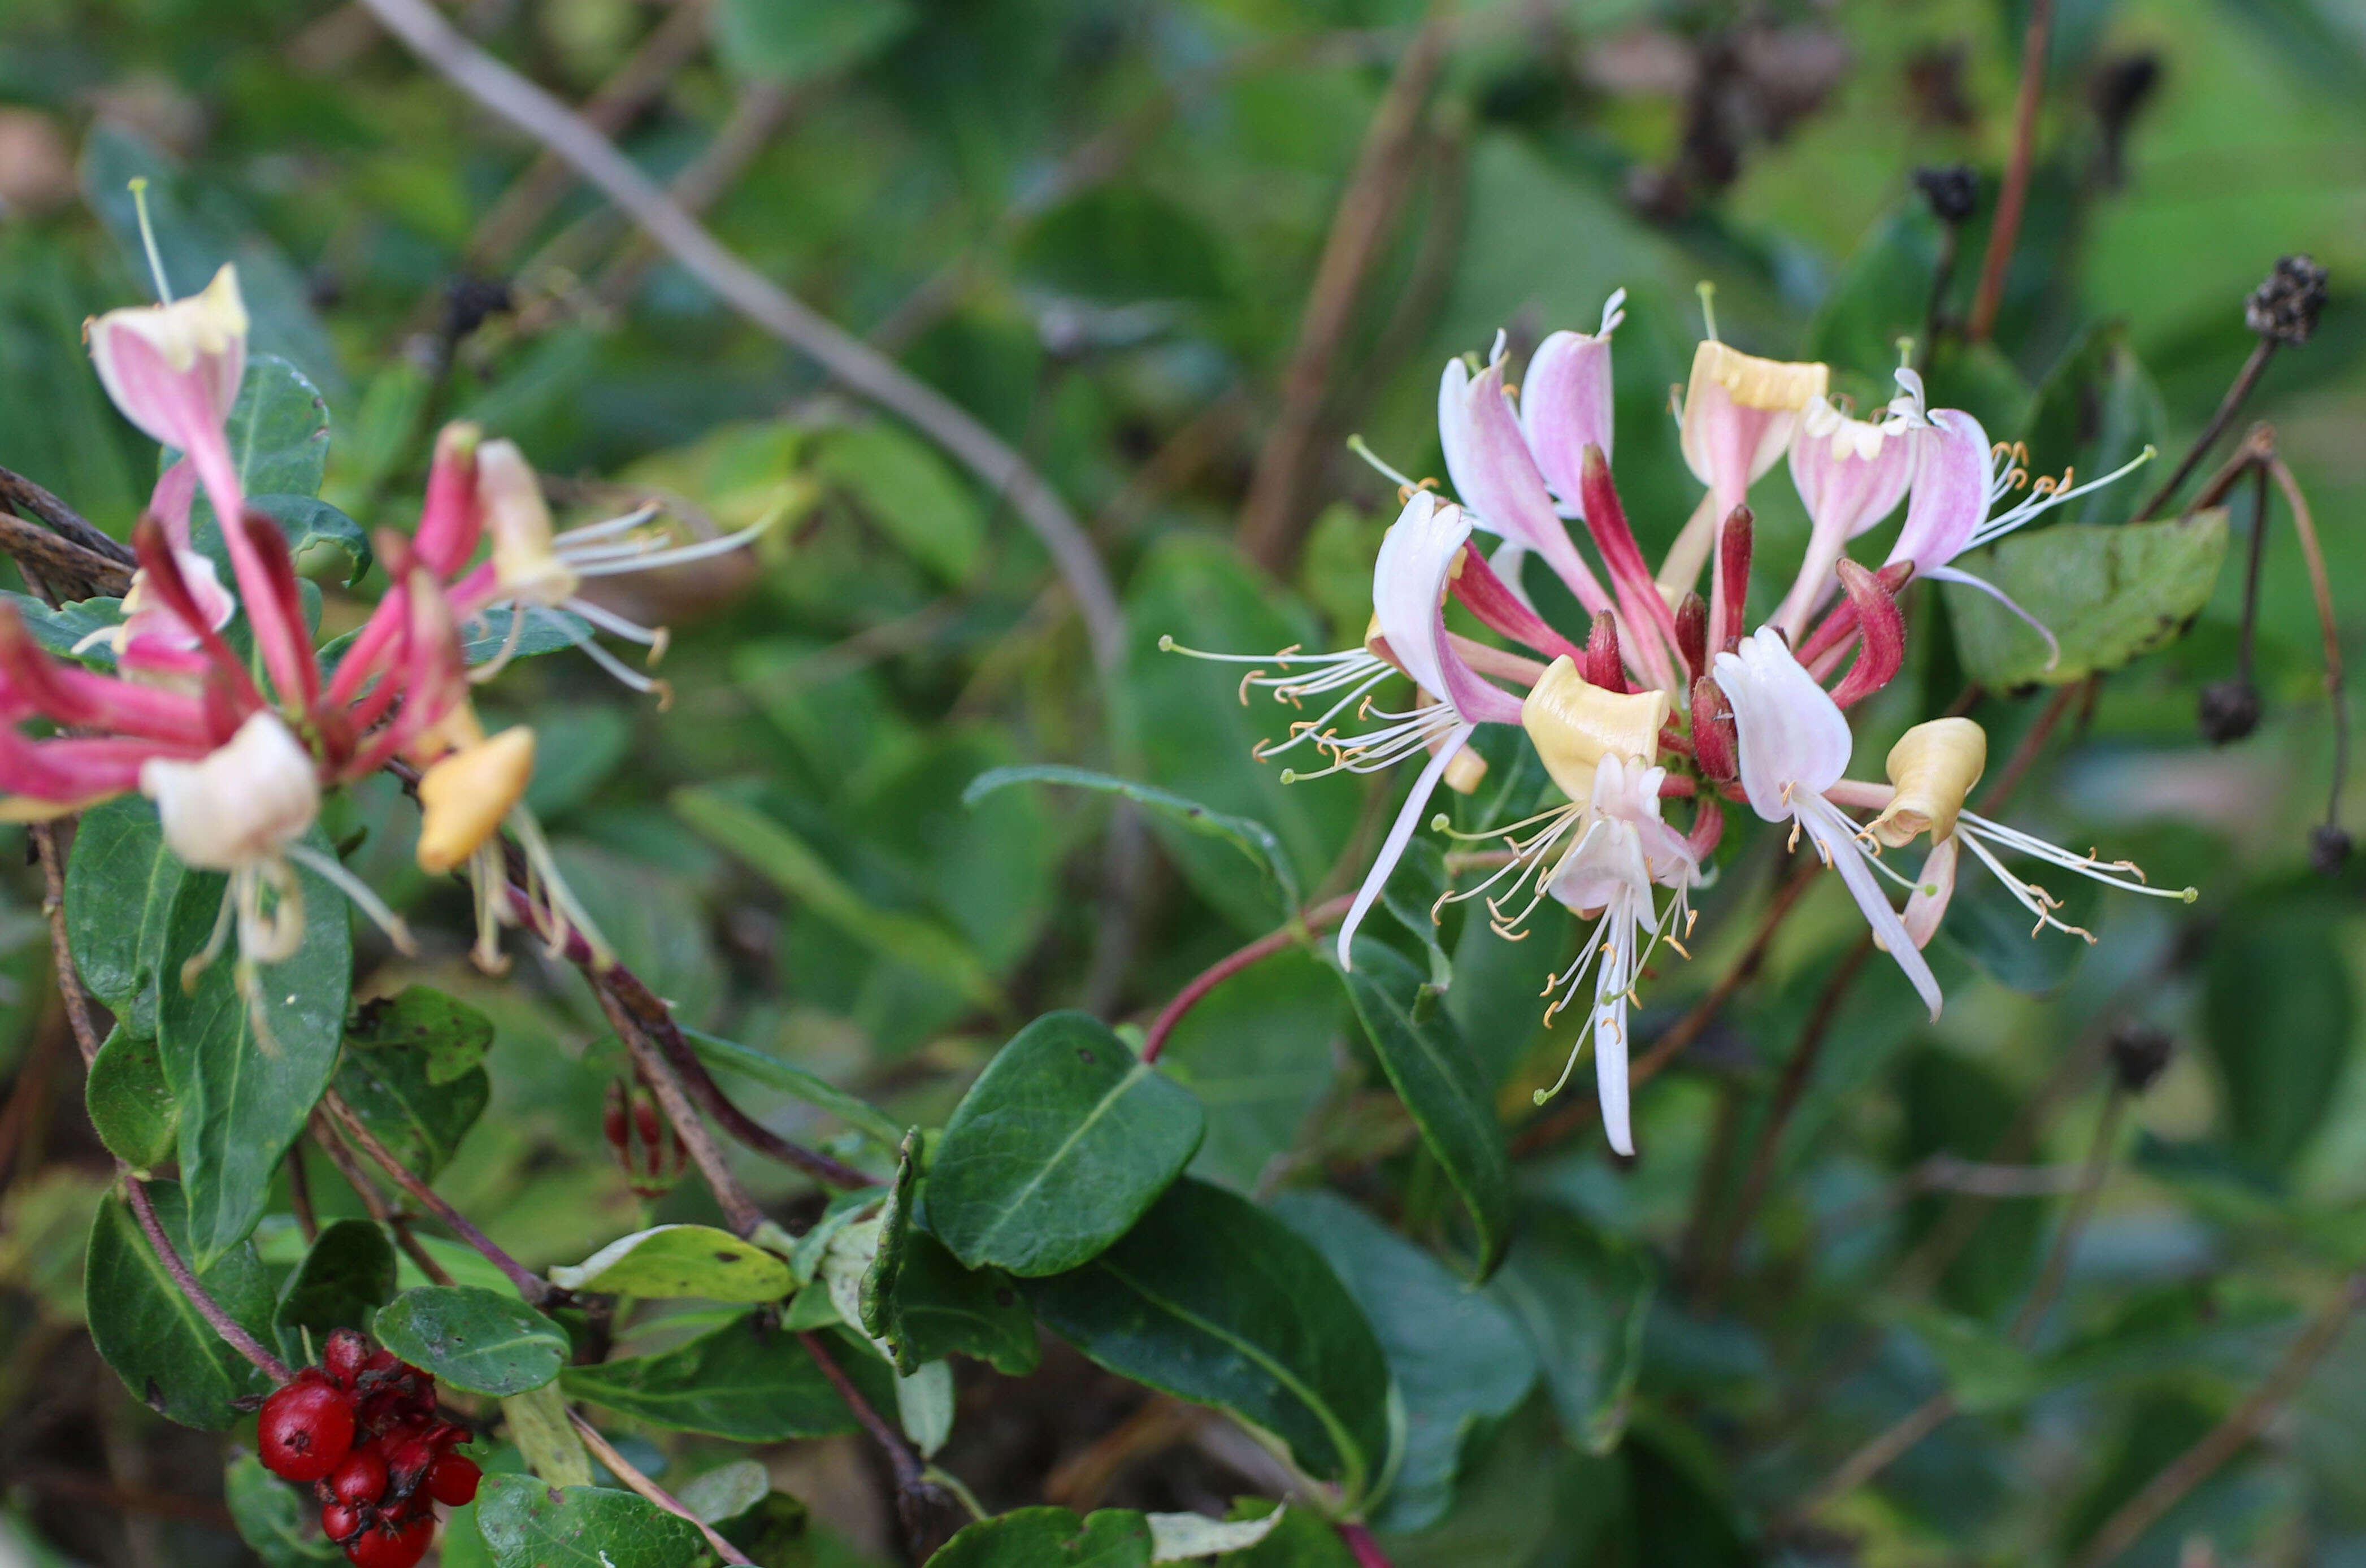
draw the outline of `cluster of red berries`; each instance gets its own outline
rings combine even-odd
[[[292,1483],[311,1483],[321,1505],[321,1526],[356,1568],[412,1568],[425,1553],[435,1533],[432,1502],[457,1507],[474,1500],[481,1475],[478,1465],[453,1450],[470,1436],[465,1428],[437,1419],[432,1376],[383,1349],[372,1351],[361,1334],[339,1329],[327,1341],[320,1367],[305,1369],[264,1402],[259,1421],[260,1458],[268,1471]]]

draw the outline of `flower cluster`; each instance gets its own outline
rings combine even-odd
[[[1501,845],[1458,858],[1492,873],[1448,899],[1482,897],[1496,930],[1514,936],[1546,896],[1592,922],[1575,961],[1549,976],[1549,1018],[1591,985],[1591,1005],[1570,1061],[1593,1041],[1605,1127],[1613,1148],[1629,1154],[1628,1009],[1658,946],[1682,953],[1705,863],[1719,842],[1728,801],[1805,837],[1842,879],[1875,935],[1937,1017],[1942,992],[1921,952],[1944,913],[1963,852],[1996,874],[2037,923],[2067,931],[2052,894],[2006,868],[2004,855],[2029,857],[2133,891],[2151,893],[2134,866],[2067,852],[1965,808],[1986,763],[1986,737],[1972,720],[1949,716],[1913,727],[1888,754],[1886,784],[1847,778],[1854,745],[1846,710],[1884,687],[1902,666],[1906,629],[1897,595],[1916,576],[1999,591],[1953,563],[2094,485],[2030,476],[2020,446],[1994,446],[1971,413],[1930,406],[1918,374],[1898,368],[1897,397],[1872,419],[1831,398],[1827,366],[1759,359],[1708,335],[1699,345],[1678,410],[1683,457],[1707,493],[1653,574],[1636,542],[1612,476],[1612,341],[1624,295],[1613,296],[1596,333],[1555,332],[1535,350],[1522,389],[1507,384],[1502,337],[1483,369],[1456,358],[1440,381],[1438,429],[1456,502],[1389,468],[1403,504],[1375,560],[1372,620],[1361,647],[1324,654],[1198,654],[1255,666],[1240,686],[1315,712],[1258,754],[1323,759],[1284,780],[1426,759],[1337,933],[1338,962],[1351,965],[1353,939],[1442,784],[1468,793],[1484,768],[1470,743],[1482,724],[1519,728],[1561,797],[1537,816],[1474,836]],[[1745,617],[1753,542],[1751,488],[1784,460],[1812,525],[1801,565],[1772,618],[1753,630]],[[1544,621],[1520,586],[1527,556],[1539,557],[1592,617],[1583,646]],[[1897,542],[1876,568],[1851,558],[1849,544],[1904,507]],[[1910,882],[1881,856],[1927,835],[1931,849]],[[1512,649],[1448,629],[1448,601]],[[1409,703],[1384,709],[1375,700],[1400,675],[1414,688]],[[1602,572],[1581,554],[1568,523],[1582,525]],[[1668,800],[1689,803],[1683,829],[1662,818]],[[1910,892],[1902,913],[1880,886],[1884,876]],[[1481,533],[1502,541],[1487,558],[1476,547]]]
[[[476,890],[479,963],[499,968],[498,930],[522,922],[556,947],[579,935],[603,959],[607,949],[564,883],[523,798],[534,767],[535,735],[522,727],[487,737],[470,704],[471,687],[499,671],[533,621],[557,629],[633,688],[663,691],[592,640],[596,628],[662,653],[664,632],[637,626],[580,594],[586,579],[671,565],[740,547],[757,530],[679,547],[650,526],[654,509],[556,534],[532,469],[515,446],[456,423],[438,437],[414,534],[381,533],[374,542],[389,583],[370,617],[327,666],[313,640],[288,544],[276,522],[248,502],[227,427],[246,372],[248,319],[233,268],[225,265],[200,295],[105,313],[85,328],[96,371],[120,412],[177,457],[163,474],[132,539],[136,569],[118,622],[73,649],[113,672],[47,652],[17,614],[0,606],[0,814],[23,821],[62,816],[136,789],[156,802],[165,843],[186,865],[228,875],[220,919],[184,977],[217,959],[236,933],[238,982],[259,1029],[265,1028],[256,967],[293,954],[305,929],[299,866],[341,888],[408,951],[404,924],[331,853],[307,843],[326,792],[387,768],[413,780],[423,816],[416,859],[430,874],[465,869]],[[505,622],[500,655],[471,670],[460,629]],[[219,557],[202,547],[192,519],[201,493],[219,529]]]
[[[318,1367],[307,1367],[264,1403],[258,1420],[259,1456],[265,1468],[285,1480],[313,1485],[324,1532],[357,1568],[410,1568],[424,1555],[434,1536],[434,1502],[458,1507],[474,1500],[480,1479],[479,1466],[456,1450],[469,1439],[466,1428],[438,1419],[431,1375],[384,1349],[373,1351],[360,1334],[343,1328],[330,1335]]]

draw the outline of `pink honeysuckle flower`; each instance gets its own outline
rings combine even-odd
[[[1439,432],[1453,485],[1474,525],[1543,558],[1588,612],[1609,608],[1613,600],[1578,554],[1529,447],[1504,386],[1500,333],[1493,361],[1474,378],[1461,357],[1449,360],[1440,378]]]
[[[1687,893],[1698,876],[1698,863],[1684,836],[1661,820],[1660,803],[1664,770],[1609,754],[1596,767],[1583,834],[1550,872],[1550,894],[1581,916],[1595,919],[1575,961],[1549,983],[1559,994],[1546,1020],[1572,1000],[1590,970],[1594,980],[1593,1007],[1557,1082],[1534,1097],[1540,1105],[1564,1087],[1589,1036],[1594,1045],[1598,1093],[1606,1137],[1615,1152],[1634,1154],[1629,1111],[1628,1014],[1634,990],[1656,946],[1664,940],[1680,951],[1691,920]],[[1663,908],[1655,906],[1654,886],[1674,890]]]
[[[1886,519],[1904,498],[1914,476],[1917,434],[1898,420],[1858,421],[1820,395],[1807,405],[1789,449],[1788,463],[1794,484],[1811,522],[1810,537],[1799,572],[1781,607],[1769,621],[1797,647],[1808,622],[1838,586],[1832,571],[1847,543]]]
[[[2101,479],[2074,486],[2069,470],[2058,479],[2045,476],[2031,483],[2022,446],[1992,446],[1977,418],[1958,409],[1925,410],[1922,381],[1911,369],[1896,372],[1901,393],[1891,404],[1892,417],[1915,427],[1915,468],[1906,520],[1886,563],[1911,562],[1918,575],[1963,584],[1988,593],[2041,634],[2058,658],[2058,646],[2052,632],[1994,585],[1951,565],[1963,553],[1999,540],[2050,509],[2122,478],[2151,459],[2155,449],[2148,446],[2135,459]],[[1997,512],[1999,503],[2025,485],[2030,494],[2012,506]]]
[[[1606,462],[1613,451],[1615,401],[1610,338],[1623,320],[1626,293],[1622,288],[1606,300],[1598,332],[1591,335],[1565,329],[1548,334],[1529,360],[1520,399],[1520,427],[1537,466],[1560,504],[1573,514],[1583,514],[1582,482],[1586,447],[1599,447]]]
[[[1937,1019],[1943,1000],[1938,983],[1875,878],[1878,857],[1828,794],[1844,779],[1853,740],[1844,715],[1771,627],[1762,627],[1734,651],[1715,656],[1713,676],[1732,707],[1738,742],[1740,780],[1750,805],[1764,821],[1791,823],[1807,832],[1822,860],[1838,871],[1873,931]]]

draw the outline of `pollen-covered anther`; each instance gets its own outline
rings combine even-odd
[[[1574,803],[1592,799],[1595,770],[1606,755],[1649,761],[1656,752],[1660,730],[1669,716],[1669,699],[1664,690],[1628,694],[1615,693],[1583,680],[1571,658],[1557,658],[1522,702],[1522,723],[1554,781]]]
[[[418,787],[423,818],[415,856],[422,871],[439,874],[453,870],[487,841],[523,796],[533,772],[536,741],[531,728],[520,726],[456,750],[426,770]]]
[[[1987,752],[1986,733],[1978,724],[1965,717],[1943,717],[1910,728],[1887,754],[1887,772],[1898,794],[1868,827],[1887,847],[1901,848],[1921,833],[1930,831],[1934,842],[1951,836],[1969,792],[1984,773]]]

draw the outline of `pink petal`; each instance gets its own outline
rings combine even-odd
[[[1977,419],[1962,411],[1943,409],[1931,412],[1931,427],[1913,433],[1917,452],[1911,495],[1901,533],[1885,564],[1910,560],[1925,577],[1961,553],[1988,513],[1991,473],[1989,439]]]
[[[1583,508],[1580,494],[1585,448],[1599,447],[1606,459],[1613,449],[1613,382],[1609,339],[1562,330],[1548,336],[1531,357],[1522,388],[1520,423],[1528,446],[1544,478],[1563,503]]]

